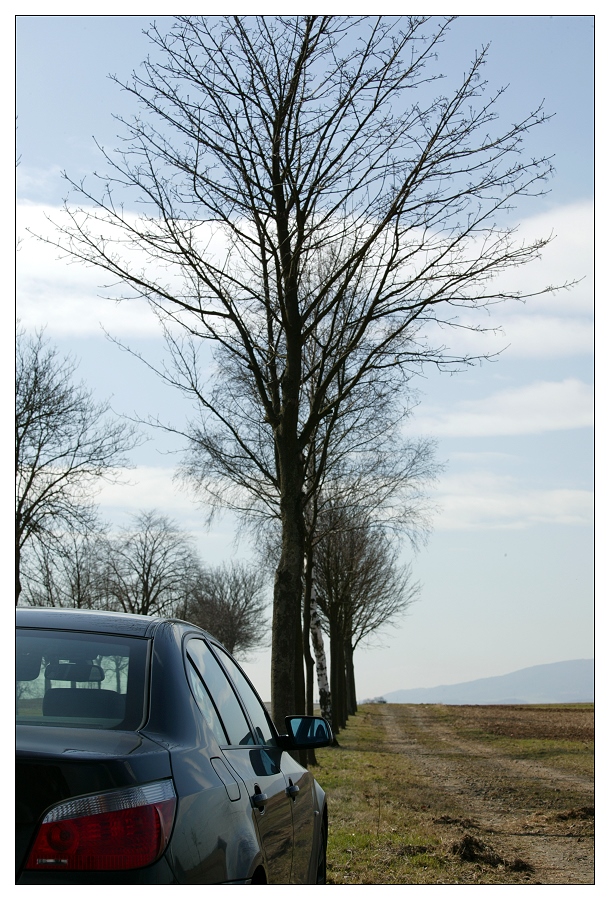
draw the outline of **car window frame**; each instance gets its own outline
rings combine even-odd
[[[233,693],[241,710],[251,735],[256,741],[248,744],[236,743],[219,743],[219,747],[226,749],[251,749],[262,746],[258,740],[258,736],[239,692],[232,679],[213,651],[207,638],[204,633],[190,632],[184,635],[183,644],[183,660],[185,667],[185,675],[188,681],[187,663],[190,663],[201,680],[204,688],[208,694],[215,709],[226,737],[230,738],[229,732],[212,691],[208,689],[205,680],[200,674],[196,664],[188,652],[188,645],[190,641],[195,640],[202,641],[219,666]],[[217,742],[216,737],[206,722],[206,728]],[[194,693],[189,682],[189,691],[194,697]]]
[[[228,747],[233,745],[228,743],[228,733],[223,719],[220,714],[218,707],[210,691],[202,678],[194,661],[187,650],[184,655],[184,659],[187,678],[189,688],[207,729],[213,736],[220,747]],[[207,720],[205,712],[202,709],[192,685],[189,675],[189,671],[193,671],[193,677],[199,679],[203,690],[208,697],[215,711],[221,730],[225,737],[225,741],[220,741],[214,729]]]
[[[250,726],[251,732],[257,741],[256,745],[248,745],[252,746],[278,748],[280,744],[279,739],[279,733],[265,705],[251,681],[233,656],[220,642],[206,639],[206,642],[210,648],[237,695],[238,699]],[[275,744],[270,744],[266,742],[261,742],[253,721],[250,715],[246,704],[239,691],[238,687],[233,680],[223,663],[222,654],[214,652],[214,647],[218,647],[231,658],[233,662],[249,685],[259,702],[267,721],[272,735],[275,739]]]

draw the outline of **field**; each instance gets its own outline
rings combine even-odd
[[[314,774],[329,795],[328,884],[593,884],[593,705],[553,706],[458,706],[381,704],[364,706],[339,735],[339,746],[318,751]]]

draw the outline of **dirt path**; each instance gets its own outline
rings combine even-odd
[[[515,870],[532,871],[531,884],[592,884],[594,879],[593,832],[593,780],[534,761],[511,758],[487,743],[461,738],[451,723],[438,718],[432,707],[388,705],[379,707],[378,714],[386,734],[388,749],[406,755],[412,763],[425,790],[435,797],[432,808],[451,810],[434,820],[461,849],[474,860],[487,854],[494,854]]]

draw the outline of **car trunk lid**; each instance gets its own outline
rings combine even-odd
[[[168,751],[142,733],[95,729],[21,725],[17,729],[16,787],[16,872],[20,872],[26,861],[28,852],[42,819],[49,808],[69,798],[140,784],[171,777],[170,757]]]

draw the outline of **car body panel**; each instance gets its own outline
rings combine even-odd
[[[234,747],[222,749],[223,756],[244,783],[246,795],[251,804],[251,816],[258,833],[269,883],[288,884],[291,876],[293,832],[291,808],[291,801],[286,792],[287,781],[279,765],[279,758],[284,754],[276,748],[254,747]],[[267,799],[259,808],[254,805],[253,797],[264,793]]]
[[[52,871],[44,872],[23,870],[16,881],[16,885],[78,885],[87,884],[99,886],[105,884],[127,885],[134,884],[178,884],[167,857],[163,857],[152,865],[145,868],[122,871],[88,872],[84,871],[71,873],[59,871]]]
[[[291,878],[291,883],[302,884],[310,883],[312,864],[312,848],[317,846],[318,831],[316,819],[319,815],[317,797],[314,789],[315,781],[310,772],[302,767],[289,753],[284,752],[282,759],[282,769],[290,784],[299,788],[298,793],[294,794],[291,800],[291,809],[293,821],[293,858]]]

